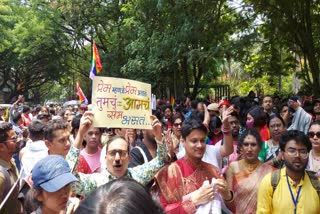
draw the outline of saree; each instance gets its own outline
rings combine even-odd
[[[232,164],[229,168],[227,174],[227,180],[232,179],[232,189],[234,193],[234,200],[233,207],[228,207],[236,213],[247,214],[251,214],[256,213],[257,200],[257,196],[259,185],[264,176],[269,173],[275,170],[273,167],[267,164],[262,164],[255,169],[251,174],[242,166],[241,161],[237,161]]]
[[[320,178],[320,173],[319,166],[315,165],[315,163],[313,159],[313,155],[312,150],[309,152],[308,163],[307,168],[305,168],[316,173],[316,176]]]
[[[156,187],[159,192],[160,201],[166,213],[171,214],[187,214],[196,212],[196,208],[190,199],[186,199],[185,196],[194,191],[200,188],[205,180],[211,181],[212,178],[216,178],[220,177],[218,171],[216,167],[210,164],[203,162],[196,166],[193,166],[184,159],[186,158],[182,158],[166,166],[159,171],[155,176]]]

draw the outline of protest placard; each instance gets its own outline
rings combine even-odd
[[[151,109],[151,85],[149,84],[137,81],[126,79],[97,76],[93,78],[92,99],[92,109],[94,113],[93,127],[124,128],[147,129],[152,129],[151,124],[150,115],[152,114]]]

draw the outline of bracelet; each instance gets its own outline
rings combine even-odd
[[[221,129],[222,133],[229,133],[231,131],[231,127],[230,126],[226,127],[223,125],[222,125]]]
[[[231,196],[231,198],[227,200],[225,198],[224,201],[227,202],[232,202],[234,198],[234,194],[233,191],[230,190]]]
[[[223,135],[230,135],[232,133],[229,131],[227,132],[223,132]]]

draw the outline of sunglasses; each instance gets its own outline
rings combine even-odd
[[[320,139],[320,132],[315,132],[317,133],[313,132],[308,132],[308,134],[307,134],[309,138],[314,138],[314,136],[315,136]]]
[[[174,123],[173,125],[176,127],[181,126],[182,126],[182,123]]]

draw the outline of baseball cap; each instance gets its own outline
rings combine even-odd
[[[292,96],[288,99],[295,102],[298,102],[300,100],[298,96]]]
[[[62,156],[58,155],[49,155],[37,162],[33,168],[32,172],[32,176],[33,186],[36,189],[40,187],[48,192],[56,192],[68,184],[79,180],[70,172],[70,168],[66,160]]]
[[[212,103],[208,105],[207,109],[213,111],[219,111],[218,106],[218,104],[216,103]]]
[[[221,100],[218,105],[219,109],[222,105],[226,105],[228,108],[230,105],[230,104],[228,100]]]

